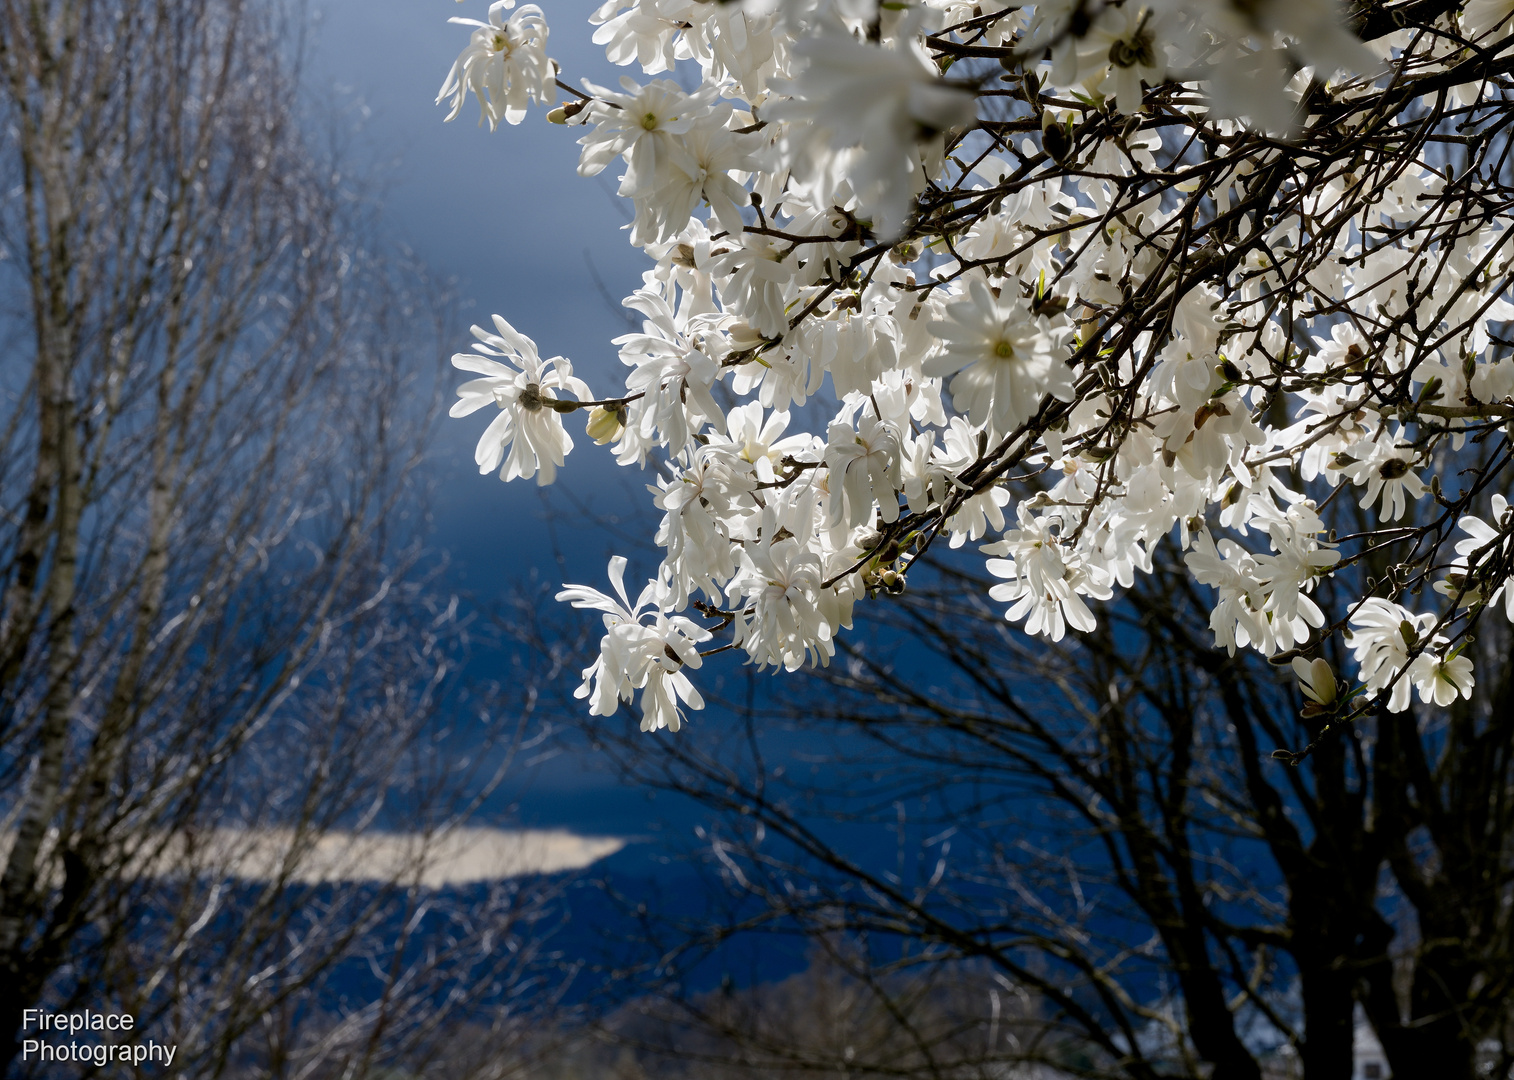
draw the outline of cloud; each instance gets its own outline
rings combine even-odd
[[[396,882],[436,888],[581,869],[624,848],[625,838],[585,836],[559,829],[459,828],[436,834],[332,831],[315,838],[299,838],[294,830],[282,828],[218,828],[204,832],[157,837],[126,858],[124,876],[168,878],[191,874],[249,881],[310,885],[344,882]],[[0,858],[14,842],[14,831],[0,832]],[[57,842],[53,833],[43,847],[50,850]]]

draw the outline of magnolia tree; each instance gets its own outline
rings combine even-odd
[[[629,237],[652,263],[625,305],[644,316],[643,330],[617,339],[626,388],[602,394],[499,317],[454,364],[479,376],[461,387],[453,416],[495,407],[476,454],[481,471],[550,484],[574,444],[564,418],[585,411],[588,435],[626,465],[655,464],[661,566],[632,602],[621,557],[609,564],[613,595],[573,584],[558,598],[604,614],[606,635],[578,693],[599,716],[639,697],[643,729],[672,728],[704,702],[689,675],[712,653],[739,649],[760,669],[827,663],[859,602],[902,591],[911,566],[935,544],[978,545],[1008,619],[1052,640],[1096,626],[1092,607],[1149,570],[1155,544],[1177,544],[1194,579],[1211,591],[1214,644],[1291,664],[1322,734],[1378,704],[1402,712],[1415,694],[1440,707],[1473,694],[1476,674],[1464,648],[1487,607],[1514,619],[1514,521],[1505,498],[1514,407],[1514,344],[1499,335],[1514,312],[1509,300],[1514,0],[1334,4],[1319,0],[745,0],[610,0],[590,17],[610,60],[646,76],[575,89],[551,57],[542,10],[501,0],[474,29],[440,94],[456,117],[471,91],[491,129],[543,106],[548,121],[580,129],[580,175],[621,168],[619,193],[635,207]]]

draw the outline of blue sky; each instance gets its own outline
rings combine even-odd
[[[471,97],[456,122],[443,123],[447,109],[434,103],[436,93],[470,30],[447,22],[449,16],[486,17],[484,0],[312,0],[317,35],[308,80],[313,97],[328,96],[350,125],[354,160],[373,163],[382,188],[384,223],[390,235],[415,249],[439,279],[457,278],[464,309],[453,347],[468,347],[467,324],[500,313],[538,342],[543,355],[566,354],[595,387],[610,388],[622,377],[611,339],[626,328],[617,300],[636,287],[646,261],[619,230],[625,219],[608,174],[592,180],[576,176],[578,130],[549,124],[538,108],[518,127],[480,128]],[[520,526],[539,514],[540,496],[530,483],[509,485],[477,474],[471,452],[484,422],[476,418],[445,424],[439,461],[448,476],[441,508],[446,542],[481,588],[504,568],[551,564],[546,534],[520,536]],[[589,3],[547,1],[551,51],[568,79],[612,80],[621,74],[590,41]],[[564,485],[569,494],[600,490],[615,471],[604,454],[581,440]],[[504,537],[515,537],[502,559]]]
[[[470,31],[447,23],[449,16],[486,17],[485,0],[313,0],[319,21],[309,88],[329,95],[354,126],[354,158],[379,162],[385,183],[384,222],[391,236],[412,246],[440,278],[456,277],[465,304],[453,348],[468,347],[467,325],[497,311],[538,342],[543,355],[566,354],[599,393],[622,385],[623,369],[609,340],[627,329],[617,300],[637,287],[647,259],[625,241],[623,208],[613,193],[613,167],[596,180],[576,176],[578,129],[551,125],[537,109],[519,127],[480,128],[471,98],[457,121],[447,124],[435,94]],[[441,481],[435,540],[453,559],[450,584],[488,602],[534,572],[549,587],[566,580],[605,587],[605,561],[613,549],[632,556],[651,541],[649,474],[615,467],[608,453],[590,443],[570,421],[578,445],[553,489],[479,475],[471,457],[486,417],[446,421],[434,464]],[[614,859],[615,865],[634,865],[691,843],[699,808],[617,782],[594,751],[584,748],[559,755],[518,778],[509,791],[519,823],[649,838]],[[608,64],[586,18],[596,5],[582,0],[546,0],[551,55],[562,64],[564,80],[613,84],[627,71]],[[737,685],[748,673],[734,657],[709,663],[700,683],[712,697]],[[649,738],[719,739],[724,723],[713,707],[676,736],[665,732]],[[573,503],[591,504],[598,517],[623,516],[634,538],[618,539],[607,529],[588,527]],[[783,760],[799,761],[803,747],[790,735],[774,731],[764,736]],[[481,677],[493,674],[486,656],[474,665]],[[544,498],[562,515],[548,523]],[[609,300],[592,280],[597,273]]]
[[[620,228],[625,219],[609,175],[590,180],[576,176],[578,130],[549,124],[538,108],[519,127],[480,128],[471,97],[456,122],[443,123],[447,109],[433,103],[448,69],[468,39],[469,28],[448,24],[450,16],[486,18],[486,0],[310,0],[316,28],[306,82],[314,100],[328,100],[344,118],[354,162],[371,166],[383,200],[382,221],[389,237],[414,249],[438,279],[456,279],[463,307],[450,348],[463,351],[471,340],[466,328],[497,311],[538,342],[543,355],[565,354],[596,389],[612,390],[624,376],[610,339],[627,329],[617,301],[637,286],[646,258],[628,244]],[[615,468],[608,455],[575,432],[578,445],[556,487],[544,493],[529,483],[502,484],[496,477],[478,475],[472,452],[487,417],[445,421],[433,464],[440,479],[435,541],[452,559],[449,584],[488,601],[535,571],[549,586],[565,580],[601,584],[614,537],[572,518],[573,502],[591,503],[600,516],[645,514],[645,475]],[[660,827],[662,809],[642,792],[622,788],[587,751],[555,758],[510,789],[525,823],[569,826],[592,832],[648,833]],[[596,5],[576,0],[542,3],[551,31],[549,51],[570,81],[614,82],[623,72],[607,63],[586,19]],[[568,515],[548,522],[544,497]]]

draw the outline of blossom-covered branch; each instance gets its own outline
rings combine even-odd
[[[1008,618],[1052,639],[1096,626],[1097,605],[1150,569],[1155,544],[1178,544],[1196,581],[1212,590],[1214,643],[1292,661],[1322,732],[1378,700],[1391,710],[1471,696],[1476,673],[1461,649],[1483,610],[1497,603],[1514,619],[1514,522],[1506,502],[1514,397],[1510,144],[1514,0],[1340,5],[1309,0],[1052,0],[1034,4],[949,0],[609,0],[591,19],[612,63],[641,70],[614,90],[588,83],[546,118],[580,131],[581,175],[621,167],[619,193],[635,207],[629,239],[650,257],[641,288],[624,302],[644,318],[643,331],[615,339],[627,371],[625,396],[596,400],[561,358],[541,365],[533,345],[502,320],[459,365],[487,376],[463,387],[459,414],[494,402],[501,411],[478,446],[481,468],[549,483],[571,446],[561,414],[592,403],[588,433],[627,465],[658,461],[661,565],[636,606],[574,585],[562,597],[609,613],[601,658],[583,686],[601,714],[641,693],[645,727],[679,726],[679,704],[702,704],[682,670],[700,663],[694,643],[719,632],[762,668],[828,662],[858,600],[902,591],[911,567],[939,538],[956,547],[979,542]],[[494,3],[442,91],[478,94],[490,124],[556,98],[540,12]],[[794,410],[814,400],[830,419],[816,430],[790,431]],[[1349,654],[1357,681],[1333,681]],[[744,404],[723,411],[715,383]]]

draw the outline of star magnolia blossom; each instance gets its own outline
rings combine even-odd
[[[518,125],[527,114],[529,104],[556,101],[555,71],[545,52],[548,30],[540,8],[529,4],[507,18],[503,13],[515,7],[515,0],[498,0],[488,8],[488,22],[456,17],[451,22],[475,27],[470,42],[449,73],[437,97],[437,103],[452,94],[449,120],[459,115],[466,93],[473,92],[481,108],[480,126],[486,121],[492,131],[503,117],[511,125]]]
[[[588,385],[572,375],[571,363],[559,356],[541,362],[534,343],[520,334],[500,316],[494,316],[495,334],[476,326],[471,329],[478,340],[474,347],[482,355],[458,354],[451,359],[456,368],[483,374],[482,378],[463,384],[458,390],[459,399],[449,412],[454,417],[465,417],[492,403],[500,410],[479,439],[475,458],[482,474],[500,469],[501,480],[537,477],[538,485],[550,484],[573,444],[562,423],[556,391],[566,390],[582,398],[588,398]],[[489,356],[502,356],[506,362],[493,361]]]
[[[1052,640],[1097,626],[1100,605],[1157,564],[1185,566],[1209,602],[1216,646],[1258,651],[1294,671],[1308,717],[1355,717],[1366,707],[1446,706],[1476,687],[1468,630],[1491,609],[1514,620],[1514,518],[1507,503],[1514,376],[1509,336],[1514,190],[1503,182],[1513,65],[1504,62],[1514,0],[1472,0],[1459,10],[1344,5],[1317,0],[1050,0],[1018,6],[947,0],[608,0],[592,14],[593,39],[626,74],[618,89],[559,81],[539,8],[492,5],[443,85],[454,117],[472,92],[491,126],[570,93],[547,117],[578,142],[582,176],[614,168],[648,267],[626,305],[644,319],[641,331],[618,338],[625,388],[598,400],[562,357],[547,360],[503,318],[455,363],[481,377],[463,386],[453,415],[498,408],[478,447],[480,469],[549,483],[572,447],[563,416],[584,409],[590,437],[628,465],[655,460],[660,566],[632,606],[621,560],[611,562],[614,596],[571,585],[561,598],[604,614],[606,635],[579,692],[599,716],[639,697],[645,728],[676,728],[703,703],[688,674],[719,648],[786,671],[831,659],[859,601],[886,602],[932,545],[978,546],[1008,618]],[[828,413],[813,430],[791,430],[791,409],[807,404]]]
[[[664,587],[658,582],[647,583],[633,608],[624,585],[625,558],[617,556],[610,560],[608,573],[616,595],[612,597],[587,586],[568,585],[555,597],[577,608],[602,611],[606,631],[598,660],[583,672],[583,682],[574,696],[590,699],[590,715],[611,715],[620,700],[633,701],[634,691],[642,690],[643,730],[680,729],[683,714],[677,705],[680,700],[697,710],[705,703],[682,669],[701,667],[702,660],[697,646],[713,635],[685,616],[668,616],[662,609]]]

